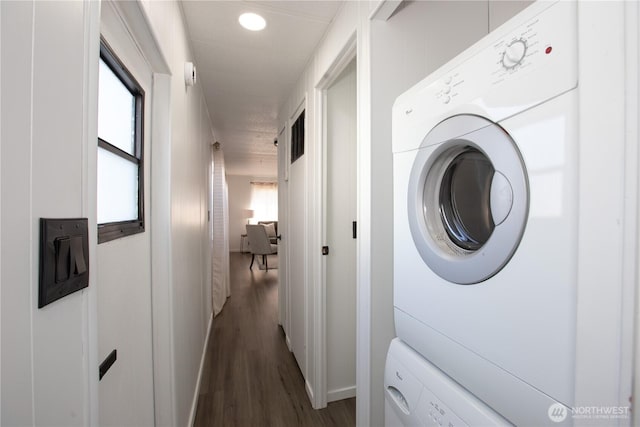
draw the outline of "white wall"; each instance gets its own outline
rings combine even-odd
[[[640,14],[637,2],[579,2],[578,7],[578,99],[580,147],[579,158],[579,195],[577,282],[578,286],[575,402],[576,406],[626,407],[637,402],[632,386],[633,376],[638,377],[637,368],[632,366],[633,352],[632,337],[638,338],[638,306],[632,308],[631,295],[638,292],[638,108],[639,57],[638,25]],[[638,413],[632,413],[631,422],[622,418],[620,425],[638,425]],[[597,426],[603,422],[594,417],[582,421],[581,425]],[[613,82],[605,87],[600,83],[605,79]]]
[[[208,326],[211,316],[211,304],[209,276],[210,266],[208,247],[203,241],[209,236],[207,216],[208,205],[207,174],[211,143],[213,138],[209,116],[200,85],[186,87],[184,81],[184,62],[195,60],[189,44],[180,4],[176,2],[164,2],[144,1],[143,5],[171,71],[171,113],[170,168],[166,173],[170,174],[170,242],[152,242],[152,252],[156,245],[171,244],[170,271],[170,330],[172,359],[165,380],[173,391],[172,396],[165,397],[168,401],[156,402],[156,414],[159,407],[168,406],[173,408],[173,414],[164,412],[156,422],[161,425],[186,425],[195,414],[196,391]]]
[[[87,152],[88,143],[95,144],[96,136],[87,126],[88,74],[96,66],[85,61],[99,40],[97,21],[100,12],[97,3],[56,2],[0,2],[2,79],[1,84],[2,161],[1,264],[1,355],[2,425],[39,425],[82,426],[97,423],[90,402],[97,389],[96,349],[91,337],[95,334],[95,270],[91,271],[91,286],[38,310],[39,217],[89,217],[91,247],[89,256],[91,264],[95,258],[95,208],[91,208],[87,179],[89,159]]]
[[[0,2],[1,29],[2,155],[0,167],[2,188],[1,235],[1,397],[1,425],[42,425],[81,426],[98,424],[97,337],[97,287],[109,285],[96,280],[96,215],[95,211],[97,70],[100,2]],[[154,358],[145,362],[154,365],[156,424],[161,425],[187,425],[192,418],[208,323],[211,317],[207,211],[207,165],[212,134],[210,120],[200,86],[185,88],[183,77],[184,62],[192,59],[178,2],[150,2],[144,4],[147,16],[131,3],[123,8],[143,15],[141,19],[152,24],[156,36],[143,40],[143,44],[158,44],[164,58],[146,59],[168,63],[171,74],[154,74],[153,90],[168,102],[154,107],[149,116],[164,119],[161,126],[152,128],[151,156],[156,162],[151,166],[152,206],[161,207],[150,213],[153,229],[162,231],[151,236],[152,258],[163,261],[152,267],[153,299],[161,309],[154,308]],[[89,217],[91,285],[42,309],[37,309],[39,217]],[[165,274],[160,274],[157,265],[165,266]],[[144,33],[138,26],[132,33]]]
[[[237,252],[241,251],[241,235],[246,233],[247,218],[244,217],[243,210],[251,208],[251,182],[276,182],[277,177],[257,177],[241,175],[227,175],[227,179],[229,190],[229,230],[230,242],[229,246],[231,252]],[[255,223],[259,218],[253,218],[250,223]]]

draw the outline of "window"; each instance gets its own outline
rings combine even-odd
[[[98,244],[144,231],[143,132],[143,117],[144,91],[103,41],[100,50],[98,118],[98,151],[97,204]]]
[[[253,217],[256,221],[278,221],[278,196],[277,183],[273,182],[251,182],[251,208],[254,212]]]
[[[305,111],[303,110],[294,123],[291,129],[292,134],[291,137],[291,163],[293,163],[300,157],[304,154],[305,124]]]

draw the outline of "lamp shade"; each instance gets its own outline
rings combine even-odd
[[[249,219],[254,217],[254,210],[250,209],[245,209],[244,211],[243,209],[243,214],[244,218],[249,218]]]

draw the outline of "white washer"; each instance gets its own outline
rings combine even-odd
[[[387,354],[384,383],[385,389],[385,427],[418,426],[441,427],[492,426],[510,426],[507,421],[484,404],[405,344],[396,337],[391,343]]]
[[[577,14],[575,2],[535,3],[398,98],[393,109],[394,202],[394,309],[397,336],[515,425],[558,425],[549,415],[549,408],[573,406],[575,345],[578,181],[577,94]]]

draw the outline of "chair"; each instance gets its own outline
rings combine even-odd
[[[262,255],[263,261],[265,265],[266,271],[268,271],[267,255],[273,254],[277,254],[278,245],[270,243],[269,237],[268,237],[264,226],[257,224],[247,224],[246,227],[250,250],[252,254],[252,259],[250,267],[251,270],[255,259],[255,255]]]
[[[278,228],[278,221],[258,221],[258,224],[264,225],[268,236],[271,243],[273,244],[277,244]]]

